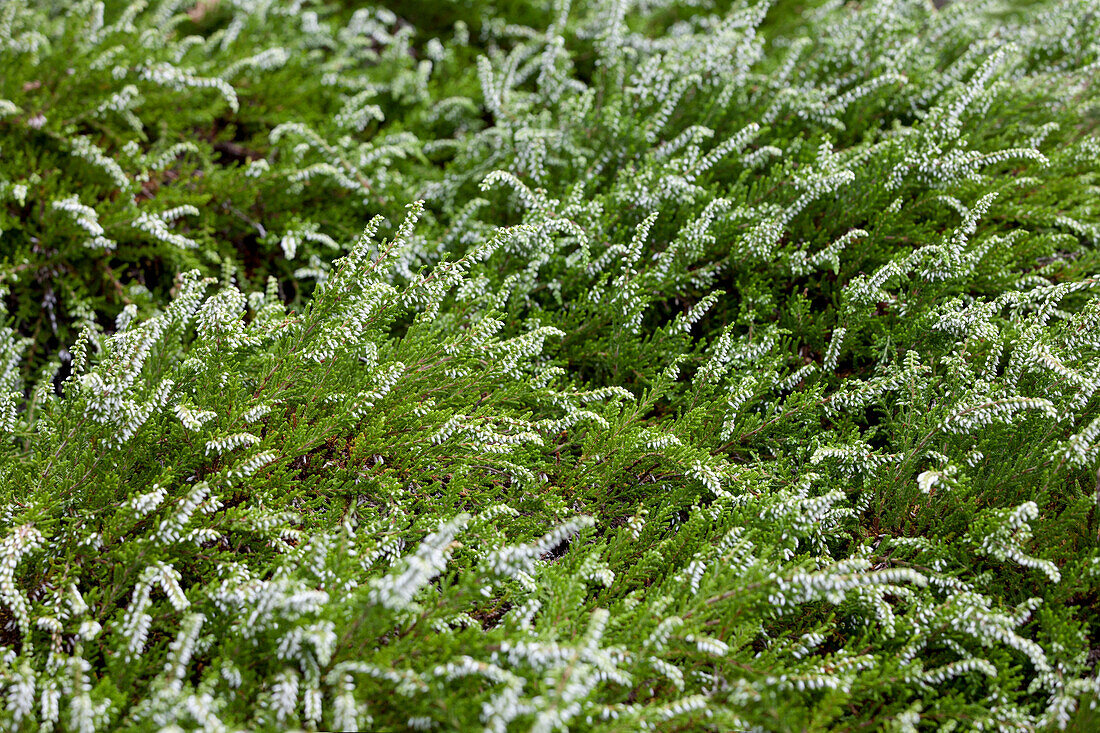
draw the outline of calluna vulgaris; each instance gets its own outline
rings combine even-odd
[[[497,0],[390,0],[376,6],[317,0],[5,0],[0,18],[0,728],[25,731],[212,730],[1038,730],[1095,725],[1100,608],[1100,0]]]

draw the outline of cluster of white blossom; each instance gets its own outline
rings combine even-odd
[[[138,70],[138,75],[141,80],[157,85],[179,90],[208,88],[215,89],[225,100],[232,111],[236,112],[239,108],[239,101],[235,90],[231,84],[220,78],[213,78],[198,76],[188,69],[183,69],[166,62],[162,62]]]
[[[110,250],[116,248],[116,242],[104,236],[105,230],[99,221],[97,212],[92,208],[81,203],[77,194],[67,198],[50,202],[53,210],[63,212],[72,217],[77,226],[89,234],[90,238],[84,242],[84,246],[93,249],[99,249]]]

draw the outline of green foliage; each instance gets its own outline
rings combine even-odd
[[[589,730],[1064,729],[1099,691],[1093,668],[1099,635],[1100,298],[1097,293],[1100,18],[1094,3],[776,2],[391,3],[389,9],[293,2],[34,3],[17,0],[0,7],[0,395],[0,679],[5,727],[30,730],[263,729]]]
[[[457,77],[473,54],[459,41],[422,62],[411,44],[411,29],[389,10],[359,10],[340,24],[325,21],[333,12],[277,3],[162,3],[143,11],[138,4],[68,3],[5,3],[0,21],[3,36],[0,133],[5,168],[0,174],[2,262],[11,287],[10,311],[35,338],[27,363],[34,370],[71,344],[82,324],[108,328],[128,304],[147,315],[169,299],[175,273],[197,268],[213,276],[236,276],[261,288],[267,276],[277,276],[284,297],[299,302],[374,214],[399,216],[413,186],[431,176],[424,146],[445,144],[463,120],[439,120],[433,103],[441,94],[439,76]]]

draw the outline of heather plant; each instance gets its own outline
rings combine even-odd
[[[415,58],[409,26],[385,7],[335,15],[333,9],[275,2],[45,3],[6,3],[0,14],[0,62],[6,70],[0,82],[0,138],[5,164],[0,183],[3,259],[11,289],[8,308],[34,340],[26,363],[35,370],[52,359],[68,361],[68,348],[84,325],[107,331],[128,305],[147,316],[169,299],[175,274],[197,268],[208,276],[236,276],[262,290],[267,276],[276,276],[282,297],[298,304],[373,215],[396,217],[412,198],[403,176],[427,177],[425,143],[445,143],[454,130],[431,117],[437,76],[447,67],[460,67],[469,51],[460,39],[430,58]]]
[[[1066,729],[1100,691],[1094,667],[1099,630],[1100,276],[1096,275],[1100,11],[1093,2],[728,2],[393,3],[388,7],[206,0],[198,3],[8,4],[1,8],[0,268],[0,503],[0,678],[4,726],[30,730],[551,730]]]

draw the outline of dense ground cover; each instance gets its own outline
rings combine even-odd
[[[10,1],[0,5],[0,675],[4,728],[35,730],[257,729],[596,730],[1057,729],[1095,692],[1100,630],[1100,296],[1100,88],[1100,6],[1095,2],[762,2],[623,0],[342,3],[217,0],[121,3]]]

